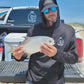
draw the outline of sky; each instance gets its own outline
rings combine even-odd
[[[64,20],[66,24],[67,23],[79,23],[84,24],[84,0],[57,0],[59,6],[60,12],[60,18]],[[9,7],[24,6],[38,6],[39,2],[39,0],[0,0],[0,7],[3,6],[4,6],[7,7],[5,6]]]

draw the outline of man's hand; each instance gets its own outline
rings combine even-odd
[[[24,55],[25,51],[26,50],[21,50],[23,47],[24,46],[21,46],[17,47],[17,48],[13,50],[13,56],[18,60],[20,60],[23,55]]]
[[[46,42],[45,41],[42,45],[41,43],[41,52],[44,53],[44,54],[50,56],[48,57],[52,57],[55,56],[57,52],[57,48],[51,45]]]

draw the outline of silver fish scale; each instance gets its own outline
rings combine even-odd
[[[54,39],[50,37],[46,36],[36,36],[32,37],[26,37],[26,39],[20,44],[23,44],[25,46],[22,48],[26,50],[26,53],[31,54],[33,54],[40,51],[40,49],[41,43],[46,42],[52,45],[54,45]]]

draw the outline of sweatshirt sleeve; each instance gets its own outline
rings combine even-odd
[[[57,49],[57,53],[53,58],[57,61],[63,63],[73,64],[77,62],[78,62],[78,55],[76,42],[75,33],[75,31],[72,36],[71,40],[69,44],[68,50],[66,52],[61,50]]]

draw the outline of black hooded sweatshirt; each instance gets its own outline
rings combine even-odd
[[[48,57],[48,56],[44,54],[39,52],[40,53],[33,54],[30,58],[29,62],[29,66],[27,75],[27,79],[28,81],[37,82],[46,80],[48,83],[46,84],[65,84],[63,83],[64,81],[64,65],[65,63],[72,64],[76,63],[78,60],[77,50],[76,43],[75,33],[74,29],[70,26],[67,25],[60,22],[59,9],[58,7],[57,10],[57,19],[55,23],[54,23],[52,27],[47,27],[46,24],[46,19],[44,17],[43,13],[41,13],[42,7],[43,9],[43,4],[45,0],[40,0],[39,5],[40,13],[43,21],[44,22],[39,24],[32,26],[34,27],[29,28],[27,35],[28,36],[47,36],[52,37],[55,41],[55,45],[54,45],[57,49],[57,54],[53,57]],[[58,5],[56,1],[57,0],[53,0],[56,5]],[[42,83],[37,83],[40,84]],[[22,58],[24,58],[23,56]]]

